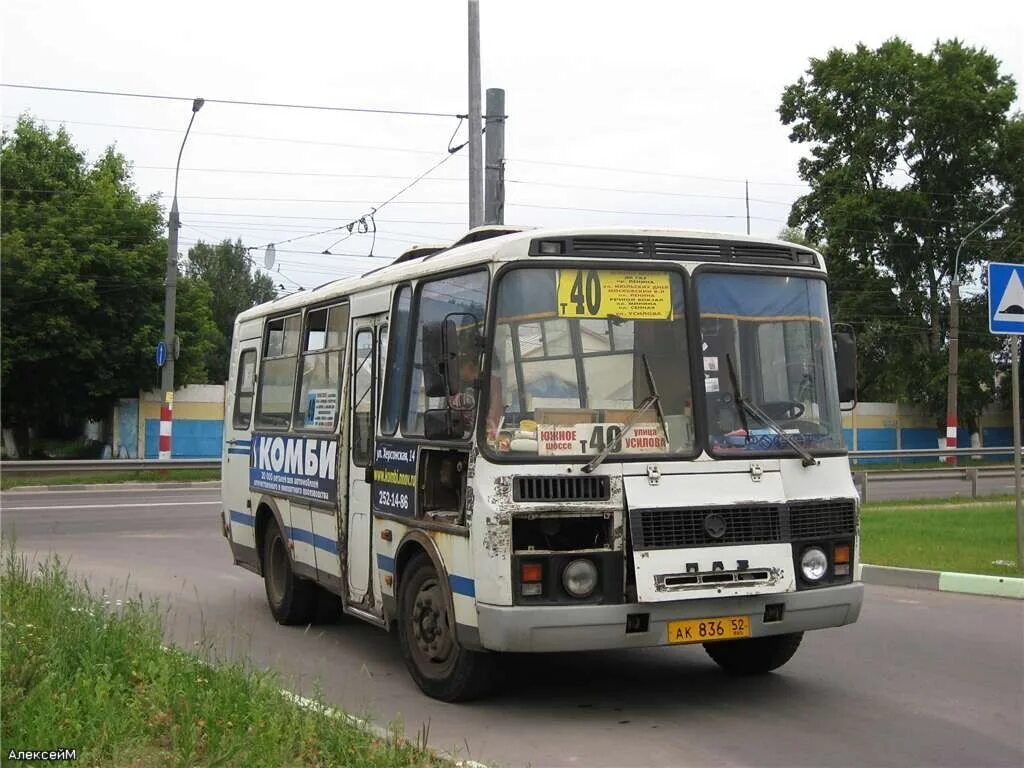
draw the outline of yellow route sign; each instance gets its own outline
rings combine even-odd
[[[672,293],[669,273],[643,270],[629,271],[590,269],[561,269],[558,274],[557,297],[557,313],[559,317],[587,319],[612,317],[633,320],[672,320]]]

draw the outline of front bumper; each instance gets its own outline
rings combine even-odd
[[[477,603],[480,644],[483,648],[494,651],[525,652],[548,652],[646,647],[668,644],[667,622],[676,620],[741,615],[750,615],[752,637],[814,630],[852,623],[858,618],[863,598],[863,584],[854,583],[809,591],[638,604],[542,606],[499,606]],[[628,614],[649,614],[646,632],[625,632]],[[764,623],[765,605],[784,603],[783,619]]]

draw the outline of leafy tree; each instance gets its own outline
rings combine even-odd
[[[235,318],[241,312],[257,304],[271,300],[276,297],[275,287],[270,277],[264,274],[252,274],[250,257],[240,241],[225,240],[218,244],[211,245],[200,241],[190,249],[186,273],[207,286],[210,292],[212,315],[217,331],[214,343],[207,352],[206,365],[211,382],[224,382],[228,376],[229,358]]]
[[[55,132],[23,115],[10,134],[0,137],[0,184],[3,204],[2,259],[2,307],[0,313],[3,353],[1,367],[3,393],[2,416],[4,425],[13,429],[19,454],[29,455],[28,431],[107,416],[113,400],[151,386],[155,377],[153,350],[162,333],[164,276],[166,252],[162,213],[155,199],[141,199],[132,183],[129,163],[111,147],[89,164],[62,127]],[[201,373],[186,342],[179,366],[185,382]],[[181,314],[183,329],[193,322],[194,307]],[[201,335],[202,317],[194,322]]]
[[[836,291],[846,291],[837,302],[837,318],[854,322],[872,348],[864,351],[869,371],[877,371],[876,392],[907,397],[929,410],[941,426],[945,407],[948,299],[945,285],[951,277],[957,245],[970,229],[1010,197],[1013,159],[1007,148],[1012,122],[1008,113],[1017,93],[1013,79],[999,73],[999,62],[990,54],[957,41],[940,42],[924,55],[896,37],[874,50],[859,44],[854,51],[831,50],[824,59],[812,59],[805,76],[785,89],[779,111],[792,141],[809,145],[809,155],[799,160],[799,174],[812,188],[793,205],[789,225],[802,227],[809,238],[825,245]],[[992,371],[982,344],[962,349],[960,366],[961,414],[973,421],[991,394]],[[1002,233],[996,224],[961,252],[959,278],[968,279]]]

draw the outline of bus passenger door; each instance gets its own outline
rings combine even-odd
[[[250,507],[249,475],[253,409],[256,378],[258,345],[260,338],[242,341],[232,362],[231,386],[226,388],[224,422],[224,448],[222,477],[221,481],[224,521],[231,531],[231,540],[237,544],[255,550],[255,537],[253,525],[253,513]],[[252,552],[251,561],[255,563],[256,553]],[[251,553],[245,553],[247,560]]]
[[[381,608],[375,602],[373,593],[369,591],[372,572],[371,554],[372,550],[371,481],[372,477],[374,424],[377,405],[376,357],[379,353],[376,335],[378,325],[383,324],[385,315],[353,319],[353,350],[350,374],[350,417],[349,485],[346,533],[346,576],[347,604],[380,616]]]

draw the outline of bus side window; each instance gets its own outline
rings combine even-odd
[[[235,405],[233,417],[233,425],[235,429],[248,429],[251,423],[252,407],[255,386],[256,350],[248,349],[241,353],[237,374]]]
[[[348,305],[336,305],[307,312],[300,375],[299,394],[295,404],[294,424],[296,428],[324,431],[333,431],[338,423],[339,411],[341,373],[347,334],[349,315]]]
[[[397,290],[392,316],[395,344],[388,350],[382,349],[380,360],[387,360],[386,368],[389,374],[381,379],[384,383],[381,409],[380,430],[383,435],[394,435],[397,430],[400,417],[405,378],[405,372],[410,368],[409,355],[411,339],[409,334],[411,301],[411,287],[406,285]]]
[[[290,424],[296,373],[296,360],[298,353],[300,337],[300,314],[268,320],[264,347],[264,353],[258,385],[256,424],[261,427],[287,428]]]
[[[356,334],[353,361],[352,386],[352,460],[355,465],[363,467],[368,465],[371,455],[373,394],[373,368],[372,364],[373,348],[373,329],[363,329]]]

